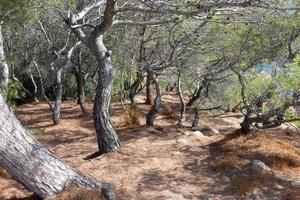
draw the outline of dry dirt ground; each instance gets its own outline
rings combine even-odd
[[[296,131],[289,131],[286,127],[276,130],[270,130],[263,133],[255,133],[249,136],[240,136],[237,130],[241,119],[238,114],[230,113],[217,117],[201,116],[201,127],[208,124],[218,129],[222,135],[212,136],[200,136],[191,134],[191,127],[192,111],[188,111],[187,120],[184,128],[177,127],[177,118],[179,110],[178,99],[171,95],[164,95],[164,101],[165,105],[162,111],[157,117],[154,128],[146,128],[145,123],[145,116],[150,107],[143,104],[143,97],[139,97],[140,102],[133,120],[119,103],[113,103],[111,111],[113,122],[122,143],[122,151],[101,156],[91,160],[85,160],[86,157],[97,151],[97,147],[91,111],[92,105],[88,103],[89,114],[83,115],[75,101],[65,101],[62,106],[61,123],[58,127],[52,125],[50,111],[45,103],[35,103],[23,105],[16,109],[16,114],[21,122],[39,141],[50,149],[68,164],[84,173],[101,180],[114,183],[118,194],[124,199],[146,200],[225,199],[260,199],[276,199],[300,199],[300,134]],[[17,199],[23,199],[32,195],[16,182],[0,173],[0,200]],[[265,162],[278,172],[275,178],[269,179],[248,174],[248,177],[239,172],[253,159],[258,159]],[[131,121],[135,124],[128,125]],[[276,165],[277,161],[281,164]]]

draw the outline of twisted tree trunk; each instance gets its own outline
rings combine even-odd
[[[56,156],[31,137],[29,133],[24,129],[14,115],[12,110],[8,107],[2,95],[0,93],[0,138],[1,136],[0,145],[0,166],[4,168],[13,178],[25,186],[29,190],[43,198],[47,196],[51,196],[62,191],[71,184],[74,184],[80,187],[91,188],[101,188],[105,195],[109,199],[115,199],[111,185],[106,183],[96,181],[78,172],[63,162]]]
[[[102,40],[103,36],[96,32],[92,32],[91,36],[89,39],[88,46],[91,51],[96,58],[99,70],[98,73],[99,78],[98,83],[96,90],[96,95],[95,97],[93,110],[94,122],[95,127],[97,136],[99,151],[101,154],[110,152],[114,152],[120,149],[121,147],[119,139],[115,131],[112,123],[110,119],[109,109],[111,97],[111,92],[113,83],[113,79],[115,75],[115,70],[109,54]]]

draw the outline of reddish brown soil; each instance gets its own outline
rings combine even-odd
[[[223,139],[223,136],[203,137],[188,136],[185,132],[190,131],[192,115],[190,110],[187,118],[186,127],[178,128],[175,118],[179,111],[178,99],[170,95],[165,95],[164,100],[170,107],[164,106],[165,115],[159,114],[155,122],[156,126],[152,128],[145,127],[145,116],[150,107],[143,104],[138,104],[137,113],[140,124],[126,125],[127,121],[122,106],[117,103],[112,104],[112,120],[122,143],[122,151],[101,156],[91,160],[83,160],[88,156],[97,151],[97,147],[91,111],[92,104],[88,103],[89,114],[83,115],[75,101],[64,102],[62,107],[61,124],[57,126],[52,126],[50,111],[45,103],[26,104],[17,108],[16,113],[22,124],[31,131],[37,139],[70,165],[84,173],[101,180],[114,183],[119,194],[123,195],[123,199],[144,199],[151,200],[170,199],[174,200],[195,199],[207,199],[207,194],[213,194],[215,199],[226,199],[234,197],[234,193],[229,184],[222,179],[223,174],[214,170],[212,158],[213,154],[211,145]],[[229,134],[239,128],[240,117],[232,113],[218,117],[202,117],[201,126],[208,124],[216,128],[223,134]],[[0,199],[6,200],[15,197],[20,199],[31,194],[10,178],[0,177]]]

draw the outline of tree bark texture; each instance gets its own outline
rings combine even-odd
[[[200,100],[195,108],[195,112],[194,119],[192,125],[193,128],[197,128],[199,127],[200,115],[200,107],[202,102]]]
[[[120,149],[121,147],[119,139],[115,131],[112,123],[110,119],[109,109],[111,97],[111,92],[113,83],[113,79],[115,75],[115,70],[113,65],[109,54],[102,40],[103,35],[97,35],[95,32],[92,38],[90,36],[88,46],[91,51],[96,58],[99,70],[98,73],[99,78],[98,83],[96,90],[96,94],[94,102],[93,112],[94,118],[94,123],[96,131],[98,143],[99,151],[101,153],[105,153],[114,152]]]
[[[178,123],[179,126],[183,126],[184,121],[185,123],[186,115],[186,107],[183,94],[182,95],[181,84],[181,73],[179,73],[177,83],[177,87],[178,93],[180,100],[180,118],[178,122]]]
[[[56,95],[54,107],[53,111],[52,118],[54,125],[58,125],[60,122],[61,105],[62,101],[63,89],[62,79],[63,67],[56,72],[56,89],[55,93]]]
[[[148,71],[147,73],[146,86],[146,102],[144,102],[148,105],[153,105],[153,99],[151,91],[151,85],[153,81],[152,78],[151,72]]]
[[[81,109],[83,113],[86,113],[85,104],[85,99],[86,101],[84,88],[85,84],[84,72],[82,71],[81,64],[81,53],[80,49],[78,49],[77,56],[77,62],[75,68],[75,73],[77,85],[77,95],[78,99],[77,100],[77,104],[79,104]]]
[[[197,91],[189,101],[186,106],[189,107],[193,106],[193,105],[195,102],[196,101],[200,98],[202,90],[203,90],[203,86],[199,83],[199,85]]]
[[[156,114],[158,113],[161,106],[161,93],[160,86],[158,80],[157,80],[153,78],[153,74],[151,74],[151,76],[154,82],[156,90],[156,97],[154,103],[154,104],[148,113],[146,117],[146,125],[149,126],[154,126],[154,119]]]
[[[8,66],[6,62],[4,48],[4,39],[2,33],[2,21],[0,21],[0,92],[1,90],[3,94],[7,94],[6,93],[8,89],[9,75],[9,70]]]
[[[74,184],[80,187],[91,188],[102,188],[109,200],[110,199],[114,199],[114,195],[110,184],[99,182],[81,174],[64,163],[56,156],[44,147],[27,132],[16,118],[12,110],[7,105],[2,95],[0,93],[0,138],[1,136],[0,145],[0,166],[4,168],[13,178],[25,186],[29,190],[43,198],[47,196],[51,196],[62,191],[70,184]]]

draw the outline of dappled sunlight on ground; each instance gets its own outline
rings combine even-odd
[[[52,126],[50,111],[46,103],[28,104],[18,107],[16,113],[22,124],[32,132],[37,139],[49,148],[56,154],[73,167],[100,180],[114,183],[119,194],[125,199],[170,199],[174,200],[195,199],[206,199],[208,194],[213,194],[215,199],[227,199],[235,197],[235,192],[232,185],[223,180],[223,176],[228,174],[233,165],[240,167],[248,163],[251,156],[258,157],[275,169],[281,170],[282,174],[291,170],[291,166],[283,166],[283,171],[277,163],[268,162],[263,156],[275,153],[284,157],[290,153],[290,159],[294,159],[296,166],[289,174],[298,173],[299,148],[295,147],[300,142],[299,133],[293,133],[293,136],[281,137],[279,132],[257,133],[251,136],[228,136],[238,129],[241,119],[239,115],[231,113],[217,117],[201,116],[201,127],[208,124],[218,129],[223,135],[209,137],[205,136],[200,137],[186,134],[187,131],[191,131],[192,110],[188,110],[187,121],[182,129],[176,125],[179,112],[179,106],[177,97],[173,95],[167,95],[164,100],[168,105],[164,104],[162,112],[158,115],[153,128],[146,128],[145,123],[145,116],[150,107],[143,104],[138,104],[136,112],[128,114],[119,103],[112,103],[112,120],[122,143],[122,151],[101,156],[91,160],[83,159],[97,151],[97,146],[92,117],[92,103],[87,103],[88,114],[83,115],[75,101],[68,101],[63,103],[61,124],[57,126]],[[0,199],[8,199],[14,196],[23,197],[29,194],[18,184],[8,178],[0,178]]]

